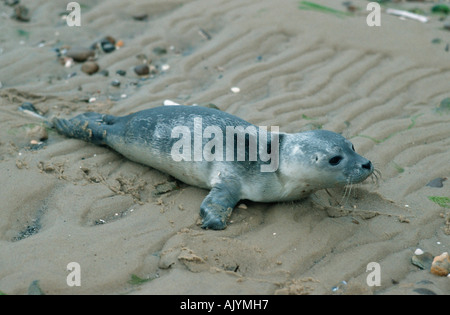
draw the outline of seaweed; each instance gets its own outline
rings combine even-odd
[[[344,17],[352,15],[350,13],[338,10],[332,8],[307,1],[301,1],[298,8],[301,10],[312,10],[324,13],[331,14],[332,14],[338,17]]]
[[[450,199],[449,197],[439,196],[428,196],[428,199],[433,202],[444,208],[450,208]]]
[[[131,279],[127,282],[130,284],[135,285],[139,285],[147,282],[153,279],[150,278],[146,279],[145,279],[138,276],[134,274],[131,274]]]

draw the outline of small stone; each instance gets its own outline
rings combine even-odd
[[[144,13],[142,14],[133,15],[132,18],[137,21],[143,21],[147,20],[148,16],[149,15]]]
[[[119,75],[124,76],[126,75],[126,71],[122,70],[118,70],[115,72]]]
[[[119,80],[116,79],[112,81],[111,84],[111,85],[115,87],[119,87],[121,83]]]
[[[231,90],[233,93],[239,93],[240,92],[240,88],[238,87],[232,87]]]
[[[436,178],[434,179],[427,184],[426,186],[432,187],[439,188],[443,187],[443,182],[448,178]]]
[[[103,51],[103,52],[108,53],[112,52],[116,49],[115,45],[111,43],[108,41],[102,41],[101,43],[101,47]]]
[[[164,64],[161,66],[161,70],[164,71],[168,71],[170,69],[170,65],[168,64]]]
[[[411,260],[412,264],[413,264],[417,266],[422,269],[430,270],[433,259],[434,258],[432,254],[428,252],[424,252],[423,254],[419,255],[414,255]]]
[[[118,49],[124,46],[124,44],[123,40],[118,40],[120,41],[117,41],[115,45],[116,47],[116,49]]]
[[[417,248],[414,253],[416,255],[420,255],[424,254],[423,250],[419,248]]]
[[[159,56],[162,55],[167,54],[167,49],[163,47],[156,47],[153,49],[153,53]]]
[[[134,70],[137,75],[148,75],[150,72],[149,66],[145,64],[142,64],[135,67]]]
[[[439,276],[446,276],[450,274],[450,258],[448,253],[444,251],[441,255],[434,257],[431,268],[431,273],[432,273]]]
[[[87,60],[90,57],[94,57],[95,53],[94,51],[86,48],[77,47],[73,47],[67,51],[66,56],[71,58],[75,61],[79,62],[83,62]]]
[[[86,62],[82,65],[81,70],[86,73],[90,75],[94,74],[95,73],[99,70],[99,67],[97,63],[95,62],[87,61],[89,62]]]

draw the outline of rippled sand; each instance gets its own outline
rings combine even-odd
[[[10,294],[24,294],[35,279],[46,294],[275,294],[330,294],[337,293],[418,294],[423,287],[439,294],[450,293],[449,278],[439,278],[412,265],[410,259],[417,247],[436,255],[450,250],[450,236],[445,233],[445,217],[449,210],[429,201],[429,196],[450,196],[450,181],[445,181],[440,189],[425,185],[437,177],[450,178],[450,113],[437,110],[441,101],[450,96],[450,52],[445,51],[448,35],[436,16],[427,24],[382,14],[380,27],[367,27],[365,1],[353,1],[362,10],[350,16],[298,9],[300,1],[222,1],[214,0],[180,1],[109,0],[82,5],[82,27],[68,27],[59,14],[65,12],[66,1],[21,1],[30,9],[31,21],[26,23],[0,17],[0,83],[0,291]],[[236,208],[226,231],[204,231],[198,226],[199,206],[207,191],[181,184],[161,194],[160,187],[174,180],[153,169],[129,161],[109,149],[65,138],[50,130],[44,149],[27,150],[30,139],[26,132],[41,122],[17,110],[23,102],[31,102],[47,116],[71,117],[86,110],[121,115],[161,105],[166,98],[186,105],[211,103],[256,125],[279,126],[281,131],[292,132],[320,128],[336,131],[351,139],[359,153],[372,160],[382,176],[377,183],[368,180],[343,198],[344,191],[322,192],[299,202],[271,204],[244,202],[248,209]],[[68,69],[59,63],[53,48],[65,45],[87,47],[107,35],[123,40],[124,46],[112,53],[99,55],[97,62],[110,76],[84,74],[79,63]],[[146,54],[158,68],[169,64],[171,68],[143,81],[132,70],[139,63],[138,54]],[[368,287],[366,267],[372,261],[381,266],[381,287]],[[70,261],[81,265],[81,287],[69,287],[66,282]],[[339,0],[315,1],[345,12]],[[140,284],[129,284],[132,275],[151,280]],[[134,21],[133,15],[148,14],[146,21]],[[166,48],[166,54],[156,54],[154,48]],[[110,85],[115,78],[122,82],[119,88]],[[128,73],[123,77],[115,74],[120,68]],[[2,12],[13,11],[1,3]],[[432,44],[434,38],[442,38],[442,43]],[[230,88],[239,87],[240,93],[233,93]],[[346,280],[336,292],[331,289]]]

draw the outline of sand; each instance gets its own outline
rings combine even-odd
[[[450,67],[449,36],[436,15],[427,24],[382,13],[380,27],[367,27],[366,1],[352,2],[361,9],[351,16],[299,9],[299,1],[288,0],[238,1],[203,0],[191,1],[81,1],[81,27],[69,27],[62,17],[68,1],[21,1],[30,11],[30,22],[20,22],[8,17],[13,9],[0,2],[0,45],[0,291],[7,294],[26,294],[31,283],[37,279],[44,294],[397,294],[450,293],[450,278],[436,276],[410,263],[417,247],[434,255],[450,250],[449,209],[430,201],[429,196],[450,197],[450,179],[440,187],[426,186],[433,178],[450,178],[450,113],[439,107],[442,100],[449,97]],[[322,191],[298,202],[266,204],[246,201],[234,211],[228,228],[222,231],[202,230],[199,225],[199,205],[208,192],[182,183],[156,170],[132,162],[109,149],[66,138],[48,129],[48,139],[35,149],[30,149],[41,121],[17,110],[23,102],[30,102],[47,117],[71,117],[87,110],[120,115],[162,105],[165,99],[188,105],[209,103],[260,126],[277,126],[285,133],[321,128],[339,132],[352,141],[359,153],[372,160],[382,177],[356,186],[345,196],[343,190],[329,190],[333,197]],[[97,63],[109,76],[97,73],[90,76],[82,72],[80,62],[67,69],[59,61],[53,48],[66,46],[87,46],[109,35],[125,44],[118,51],[98,55]],[[140,54],[145,54],[159,70],[156,75],[142,79],[133,72]],[[69,286],[67,265],[72,262],[80,264],[80,286]],[[380,264],[380,285],[369,286],[367,266],[372,262]],[[320,4],[346,12],[340,1],[314,0]],[[392,5],[401,8],[417,6],[430,10],[430,2]],[[121,82],[120,88],[110,85],[115,78]],[[147,13],[143,22],[132,18]],[[115,73],[120,69],[127,71],[124,77]],[[232,93],[231,87],[239,87],[240,93]]]

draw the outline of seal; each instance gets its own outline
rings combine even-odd
[[[338,133],[325,130],[316,130],[290,134],[259,128],[240,118],[216,109],[186,105],[158,107],[141,111],[121,117],[91,112],[85,113],[68,120],[53,118],[52,123],[59,133],[69,137],[80,139],[99,145],[106,145],[133,161],[141,163],[167,173],[188,184],[210,190],[200,207],[203,228],[219,230],[227,227],[227,221],[239,200],[244,199],[259,202],[273,202],[298,200],[317,190],[348,185],[361,182],[373,173],[374,169],[370,161],[356,153],[353,144]]]

